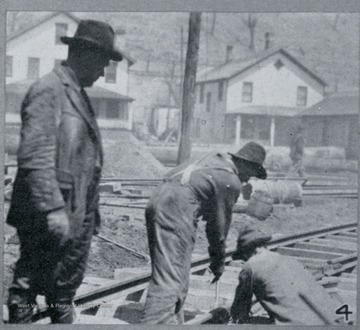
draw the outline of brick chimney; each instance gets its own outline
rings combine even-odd
[[[231,45],[227,45],[226,50],[226,63],[227,63],[232,60],[232,56],[233,46]]]
[[[266,50],[270,48],[270,41],[271,43],[270,38],[270,34],[271,33],[267,32],[265,34],[265,45],[264,49]]]

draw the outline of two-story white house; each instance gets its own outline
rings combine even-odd
[[[30,85],[37,79],[50,71],[63,60],[67,57],[68,47],[60,41],[60,36],[74,36],[80,19],[69,13],[62,12],[47,15],[29,28],[8,36],[6,47],[6,123],[13,123],[20,122],[19,113],[22,100]],[[105,70],[105,76],[98,79],[92,87],[87,89],[88,94],[95,110],[97,112],[100,129],[132,129],[132,114],[131,103],[133,99],[128,95],[129,85],[129,68],[135,61],[121,50],[124,59],[120,62],[111,62]],[[120,35],[123,31],[116,31],[116,47],[121,46]]]
[[[288,145],[290,131],[299,118],[296,114],[322,100],[326,84],[316,73],[291,55],[283,48],[267,49],[262,53],[248,58],[230,61],[218,67],[204,72],[197,77],[196,86],[196,98],[194,116],[194,139],[199,142],[240,144],[240,141],[251,140],[256,140],[266,145]]]

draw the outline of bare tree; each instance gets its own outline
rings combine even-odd
[[[185,66],[185,72],[183,89],[182,102],[181,134],[177,163],[180,164],[191,156],[191,134],[193,115],[193,109],[195,101],[195,83],[198,59],[201,19],[201,13],[192,12],[190,13],[189,22],[188,45]]]
[[[253,14],[249,13],[246,17],[242,17],[241,20],[243,24],[246,28],[246,30],[249,36],[249,40],[244,40],[243,36],[236,36],[235,39],[236,42],[252,51],[255,51],[255,38],[256,30],[258,22],[258,17]]]
[[[328,18],[328,16],[326,15],[322,15],[327,22],[329,24],[333,31],[338,31],[338,23],[340,18],[340,14],[338,13],[336,13],[332,19]]]

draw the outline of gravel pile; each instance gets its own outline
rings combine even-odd
[[[104,158],[103,177],[115,177],[127,179],[137,179],[141,178],[146,179],[151,179],[160,178],[165,174],[166,170],[162,164],[135,138],[129,134],[124,134],[119,140],[107,139],[103,139],[104,153]]]

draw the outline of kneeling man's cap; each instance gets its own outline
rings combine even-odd
[[[249,226],[243,226],[239,231],[237,243],[237,249],[233,256],[233,259],[238,259],[236,254],[241,254],[242,251],[246,251],[247,250],[256,248],[256,247],[264,245],[272,239],[272,235],[268,235],[257,229],[253,228]]]

